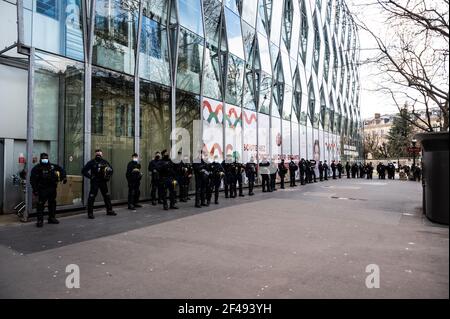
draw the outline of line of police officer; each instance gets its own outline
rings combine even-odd
[[[289,173],[290,187],[296,187],[296,175],[298,170],[301,184],[317,182],[315,170],[316,161],[301,159],[297,165],[293,156],[287,166],[283,158],[279,164],[264,157],[260,163],[256,164],[253,155],[246,164],[239,163],[237,157],[230,154],[220,163],[216,155],[212,161],[208,161],[207,154],[201,152],[199,158],[191,164],[188,157],[181,158],[181,151],[173,162],[166,150],[161,152],[156,152],[154,158],[149,162],[148,169],[151,176],[151,201],[154,206],[162,204],[164,209],[179,209],[176,205],[176,190],[179,189],[179,202],[185,202],[189,200],[189,187],[193,176],[195,180],[195,207],[199,208],[210,205],[214,194],[214,204],[219,204],[219,190],[223,180],[225,198],[244,197],[243,186],[244,182],[243,177],[244,172],[248,180],[248,195],[253,196],[258,170],[261,176],[263,193],[276,191],[276,179],[278,174],[281,180],[280,188],[285,189],[285,177]],[[58,182],[67,183],[66,171],[61,167],[48,161],[48,154],[42,153],[38,164],[31,171],[31,184],[34,194],[38,197],[37,214],[37,227],[43,227],[43,219],[44,205],[48,201],[49,216],[48,223],[53,224],[59,223],[55,217],[56,211],[56,191]],[[111,198],[108,188],[108,183],[114,172],[110,163],[103,158],[102,150],[96,149],[94,158],[86,163],[82,170],[82,175],[91,182],[87,204],[88,219],[94,219],[94,202],[99,190],[103,198],[108,216],[116,216],[111,203]],[[139,204],[141,180],[143,176],[138,154],[134,153],[131,157],[131,161],[127,164],[126,177],[128,184],[128,207],[131,211],[143,206]],[[320,180],[328,180],[329,170],[327,161],[320,161],[318,167]],[[333,178],[336,178],[335,170],[337,166],[341,177],[341,164],[330,164],[333,171]]]

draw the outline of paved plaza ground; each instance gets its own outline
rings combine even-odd
[[[421,213],[421,184],[416,182],[354,179],[342,179],[282,190],[272,193],[262,193],[258,188],[255,196],[233,199],[221,199],[221,205],[198,209],[193,208],[193,201],[180,205],[180,210],[168,211],[147,204],[135,212],[120,207],[116,208],[117,217],[107,217],[101,209],[96,213],[96,220],[90,220],[83,214],[60,218],[61,225],[46,225],[41,229],[36,228],[34,223],[19,224],[11,223],[0,226],[0,298],[449,298],[449,227],[430,223]],[[71,263],[80,267],[80,289],[66,289],[66,267]],[[380,270],[380,288],[366,288],[366,267],[370,264],[377,264]]]

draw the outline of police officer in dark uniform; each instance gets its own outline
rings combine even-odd
[[[310,161],[308,160],[306,160],[305,163],[306,168],[305,173],[306,176],[305,181],[307,183],[312,183],[312,178],[310,166]]]
[[[290,183],[290,187],[296,187],[296,171],[298,170],[298,166],[294,161],[294,157],[291,157],[291,160],[289,164]]]
[[[243,192],[243,187],[244,179],[243,174],[245,171],[245,166],[241,163],[237,161],[237,158],[235,158],[234,165],[234,169],[239,192],[239,197],[245,197],[244,193]]]
[[[332,176],[333,180],[334,179],[338,178],[336,176],[336,168],[337,170],[336,164],[334,159],[331,164]]]
[[[311,175],[310,179],[311,178],[310,182],[312,183],[312,182],[316,183],[317,182],[317,178],[315,169],[316,165],[316,161],[312,159],[312,160],[309,161],[310,165],[310,172]]]
[[[353,163],[351,170],[352,174],[352,178],[357,178],[357,176],[358,168],[357,163]]]
[[[373,177],[373,172],[374,168],[371,161],[370,163],[369,161],[369,164],[367,164],[366,169],[367,175],[367,179],[372,179]]]
[[[140,194],[140,183],[143,175],[141,172],[141,165],[139,162],[139,158],[137,153],[132,154],[132,159],[127,166],[126,177],[128,184],[128,209],[132,210],[142,207],[139,203],[138,205]]]
[[[180,202],[186,202],[190,199],[189,196],[189,188],[191,179],[193,174],[193,170],[192,165],[189,161],[189,158],[186,156],[177,166],[178,168],[177,173],[179,181],[179,187],[180,195],[179,193]]]
[[[214,158],[213,162],[208,164],[209,178],[209,183],[207,191],[207,206],[209,206],[212,198],[212,193],[214,193],[214,202],[216,205],[219,204],[219,191],[221,183],[222,180],[225,175],[223,168],[221,164],[218,160],[217,154]]]
[[[299,163],[299,167],[300,179],[301,185],[305,185],[305,181],[306,167],[306,161],[302,157],[300,161]]]
[[[322,181],[323,181],[323,174],[324,168],[323,170],[323,165],[322,161],[319,161],[318,167],[319,173],[319,180]]]
[[[325,160],[323,165],[324,175],[324,180],[327,181],[328,179],[329,171],[329,167],[327,161],[328,160]]]
[[[281,159],[280,163],[278,165],[278,174],[280,178],[280,187],[281,189],[285,189],[284,182],[285,184],[285,175],[287,174],[288,170],[285,165],[285,163],[284,159]]]
[[[350,175],[351,167],[348,161],[347,160],[345,167],[347,178],[348,180],[350,177]]]
[[[225,194],[225,198],[235,198],[237,193],[236,186],[236,169],[237,169],[232,160],[232,156],[231,154],[227,154],[226,159],[222,162],[222,166],[225,173],[224,188]]]
[[[43,227],[44,212],[44,208],[46,201],[48,204],[48,224],[59,224],[59,222],[56,218],[56,207],[57,183],[61,181],[66,185],[67,179],[65,170],[60,166],[49,162],[48,154],[44,153],[40,153],[40,162],[32,168],[30,178],[33,194],[38,197],[37,210],[37,227]]]
[[[266,156],[264,156],[262,161],[259,163],[259,167],[262,181],[262,192],[272,192],[271,188],[270,177],[270,162],[268,161]]]
[[[340,160],[337,165],[338,177],[340,180],[342,177],[343,170],[343,166]]]
[[[157,198],[156,196],[158,191],[158,202],[162,204],[161,198],[162,200],[160,185],[160,180],[158,168],[158,164],[161,159],[161,157],[160,152],[155,152],[155,156],[154,159],[149,162],[148,170],[151,176],[151,197],[152,205],[155,206],[157,205]]]
[[[86,178],[90,179],[90,190],[89,194],[87,211],[88,211],[88,219],[94,219],[93,209],[95,200],[99,189],[102,194],[107,211],[107,216],[116,216],[117,214],[113,211],[112,207],[111,200],[107,184],[113,174],[113,169],[109,162],[103,159],[103,152],[98,148],[95,152],[95,158],[91,160],[83,167],[82,171],[82,175]]]
[[[256,165],[255,161],[253,156],[251,156],[249,161],[250,162],[246,163],[245,170],[246,176],[248,180],[249,190],[248,196],[253,196],[254,194],[253,190],[254,188],[255,180],[257,172]]]
[[[193,165],[193,169],[195,177],[195,207],[200,208],[203,206],[206,206],[206,190],[208,186],[210,172],[208,170],[208,166],[203,157],[202,151],[200,154],[200,158],[195,160]]]
[[[163,206],[164,210],[168,210],[169,208],[167,201],[167,190],[169,193],[170,209],[177,209],[179,208],[175,205],[176,201],[176,185],[177,183],[176,178],[175,165],[170,158],[170,157],[166,149],[160,153],[162,157],[158,164],[158,169],[160,176],[160,185],[162,192],[162,198]]]

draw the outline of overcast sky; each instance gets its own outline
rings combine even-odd
[[[373,91],[379,81],[382,81],[381,76],[376,74],[380,71],[372,64],[363,63],[368,59],[375,56],[379,51],[376,50],[376,43],[370,34],[360,29],[359,32],[361,53],[360,58],[361,65],[360,68],[360,76],[361,86],[360,99],[361,115],[362,119],[373,117],[374,113],[396,113],[398,110],[390,95],[385,94]],[[351,12],[367,25],[371,30],[376,31],[378,35],[386,34],[388,31],[384,25],[383,20],[384,18],[380,11],[379,7],[372,4],[376,1],[366,0],[346,0],[347,4]]]

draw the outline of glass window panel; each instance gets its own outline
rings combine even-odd
[[[283,105],[283,118],[286,120],[291,120],[292,106],[292,87],[287,85],[286,84],[284,92]]]
[[[221,81],[222,75],[220,71],[219,59],[218,54],[218,49],[209,44],[206,49],[206,54],[204,71],[203,86],[203,94],[208,97],[216,99],[222,99],[222,89]]]
[[[126,171],[126,167],[134,150],[134,82],[133,78],[122,75],[109,71],[105,71],[99,68],[93,68],[92,85],[92,105],[102,105],[102,131],[92,132],[91,140],[92,152],[98,148],[102,149],[105,159],[109,161],[114,169],[114,176],[110,183],[110,191],[112,199],[117,200],[121,200],[126,199],[128,194],[127,189],[123,187],[126,183],[125,175]],[[96,198],[101,202],[101,196]]]
[[[245,83],[244,90],[244,97],[243,106],[248,109],[256,111],[256,108],[255,92],[254,87],[254,73],[252,70],[246,69]]]
[[[272,78],[269,74],[262,72],[260,77],[259,92],[259,112],[266,114],[270,114],[270,103],[271,99],[272,83]]]
[[[228,63],[226,100],[227,103],[229,103],[240,106],[242,101],[244,70],[245,65],[244,61],[230,54],[229,56]]]
[[[198,158],[198,154],[194,153],[193,145],[194,139],[194,121],[200,120],[200,100],[199,96],[190,94],[184,92],[178,91],[176,94],[176,127],[185,129],[189,132],[190,138],[190,148],[191,160]]]
[[[141,182],[141,189],[142,197],[146,198],[150,198],[150,186],[151,178],[147,171],[148,164],[154,157],[155,152],[170,148],[171,118],[171,92],[170,88],[153,84],[146,81],[140,81],[140,141],[141,157],[144,176]]]
[[[243,22],[242,27],[243,33],[244,47],[246,60],[249,67],[253,67],[254,63],[255,48],[256,44],[255,37],[255,30],[247,24],[248,23]]]
[[[143,0],[142,2],[143,8],[143,15],[148,18],[153,20],[164,25],[167,25],[168,5],[168,0]]]
[[[113,0],[96,0],[95,28],[95,32],[93,54],[93,63],[97,65],[118,71],[134,75],[136,32],[135,24],[136,26],[139,5],[137,0],[125,0],[121,1]]]
[[[269,47],[267,38],[262,35],[262,34],[258,32],[257,35],[258,39],[258,43],[259,53],[261,65],[262,70],[267,73],[272,74],[271,59]]]
[[[203,23],[201,5],[200,0],[178,0],[179,23],[183,26],[201,36],[203,36]]]
[[[208,42],[214,44],[217,48],[219,45],[219,36],[221,24],[221,3],[217,0],[204,0],[205,26],[205,35]]]
[[[256,17],[258,6],[258,0],[243,0],[242,17],[247,23],[254,27],[256,27]]]
[[[270,41],[279,46],[281,34],[282,17],[283,9],[283,1],[272,1],[271,27],[270,32]]]
[[[58,185],[57,205],[82,205],[82,184],[81,169],[83,165],[84,127],[84,64],[48,54],[36,52],[36,65],[34,83],[34,136],[33,163],[37,163],[41,152],[49,153],[50,162],[63,166],[68,174],[68,183]]]
[[[243,47],[243,43],[242,36],[240,19],[238,15],[237,15],[227,8],[225,8],[226,28],[227,32],[228,44],[229,51],[233,54],[242,59],[245,59]]]
[[[166,27],[144,16],[142,20],[142,25],[139,64],[139,73],[140,77],[148,80],[166,85],[170,85],[170,71],[169,48]]]
[[[59,1],[53,0],[26,0],[24,4],[23,14],[25,19],[24,24],[24,42],[27,44],[43,50],[78,60],[84,60],[83,38],[82,17],[82,0],[63,0]]]
[[[200,37],[184,29],[180,29],[179,42],[178,64],[177,73],[177,88],[198,94],[200,93],[200,86],[202,71],[203,47],[203,39]]]
[[[224,0],[224,3],[226,7],[230,9],[237,14],[239,14],[240,13],[241,5],[242,0]]]

